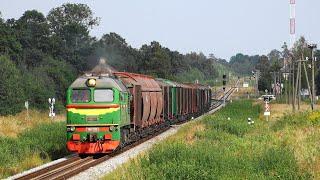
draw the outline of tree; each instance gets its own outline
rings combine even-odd
[[[259,61],[260,60],[260,56],[258,55],[254,56],[250,56],[239,53],[234,56],[232,56],[229,63],[231,68],[236,72],[240,74],[247,75],[251,74],[252,71],[256,65]]]
[[[0,21],[0,55],[4,55],[8,56],[12,59],[16,60],[20,57],[18,57],[22,50],[22,47],[20,43],[17,39],[14,29],[11,28],[10,23],[13,20],[8,20],[7,22],[3,22],[2,18]]]
[[[50,26],[53,32],[59,35],[64,36],[68,34],[69,33],[84,33],[84,32],[88,33],[88,30],[93,27],[99,25],[99,21],[100,19],[96,17],[93,17],[93,13],[89,6],[85,4],[76,4],[66,3],[59,7],[52,9],[49,13],[47,17],[48,20],[50,24]]]
[[[268,55],[268,57],[271,62],[275,61],[279,61],[281,58],[281,52],[275,49],[273,49]]]
[[[283,61],[282,57],[281,52],[275,49],[271,51],[268,55],[269,61],[270,59],[271,67],[271,71],[275,71],[276,72],[280,71],[280,70],[283,66]]]
[[[73,66],[69,64],[64,61],[58,61],[50,57],[47,57],[46,60],[39,69],[39,71],[41,71],[48,76],[48,77],[51,81],[53,85],[55,94],[57,99],[61,100],[65,100],[66,91],[67,89],[70,85],[76,78],[76,71]]]
[[[55,94],[55,82],[51,79],[48,76],[41,68],[35,68],[34,70],[30,70],[22,72],[23,85],[24,91],[26,98],[29,102],[30,106],[31,107],[39,109],[43,109],[47,108],[48,101],[47,103],[47,101],[49,97],[56,97]],[[61,89],[60,91],[57,92],[61,92]]]
[[[53,56],[59,59],[63,59],[75,66],[78,71],[79,72],[87,70],[88,66],[86,60],[93,52],[92,43],[96,40],[89,36],[89,30],[95,26],[99,25],[99,18],[93,17],[93,13],[88,5],[82,4],[76,4],[66,3],[59,7],[52,9],[49,13],[47,17],[50,27],[53,34],[50,42],[53,50]]]
[[[184,56],[177,51],[170,51],[169,54],[172,68],[171,69],[171,74],[176,75],[180,73],[185,72],[189,69],[190,69],[190,68],[187,63],[184,62]]]
[[[260,75],[258,87],[259,91],[263,91],[267,89],[271,89],[271,85],[272,79],[271,73],[270,75],[271,69],[270,62],[267,56],[264,55],[260,57],[260,61],[259,62],[256,66],[256,69],[259,70],[260,70]]]
[[[22,60],[28,68],[37,66],[43,59],[45,55],[50,49],[48,42],[49,42],[49,34],[50,36],[49,26],[44,15],[36,10],[26,11],[23,16],[13,23],[14,24],[13,28],[14,28],[17,35],[17,39],[21,44],[23,49],[21,55]]]
[[[0,56],[0,75],[1,73],[0,80],[0,114],[3,115],[14,114],[19,112],[22,110],[24,102],[24,92],[22,86],[22,81],[20,72],[16,67],[15,65],[8,57],[4,56]]]
[[[167,78],[171,76],[170,71],[171,67],[170,56],[167,50],[161,46],[159,42],[154,41],[149,45],[143,45],[140,49],[141,54],[142,52],[142,57],[143,61],[141,65],[142,70],[147,74],[163,78]]]

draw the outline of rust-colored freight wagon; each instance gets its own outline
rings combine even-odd
[[[165,121],[162,116],[163,104],[163,96],[162,91],[159,85],[153,77],[145,75],[131,73],[123,72],[115,72],[114,74],[124,83],[129,90],[132,95],[131,108],[131,115],[132,125],[143,128]]]

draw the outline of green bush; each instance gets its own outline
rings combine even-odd
[[[29,70],[25,70],[23,73],[24,85],[24,90],[31,107],[34,107],[38,109],[44,109],[48,108],[48,98],[55,97],[59,105],[57,110],[62,110],[64,109],[63,105],[65,101],[66,90],[68,87],[76,77],[76,73],[73,67],[69,65],[63,61],[57,61],[50,57],[45,58],[42,63],[39,67],[33,68]]]
[[[7,57],[5,56],[0,56],[0,115],[16,114],[22,110],[24,104],[25,96],[23,89],[21,75],[20,71],[16,68],[15,64]]]
[[[34,70],[32,71],[24,72],[24,77],[23,75],[24,83],[24,90],[26,95],[26,99],[29,101],[30,107],[40,109],[44,109],[48,108],[48,98],[51,97],[55,97],[54,83],[43,71],[39,70]]]

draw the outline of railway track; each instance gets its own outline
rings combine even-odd
[[[66,179],[71,177],[81,172],[99,164],[109,159],[130,149],[168,130],[170,127],[165,128],[161,129],[154,134],[143,138],[117,151],[109,155],[105,155],[93,156],[82,157],[75,155],[66,160],[50,166],[44,168],[17,178],[17,180],[27,180],[31,179],[35,180],[52,179]],[[214,102],[213,102],[211,106],[211,110],[215,109],[223,105],[223,99],[227,100],[233,92],[235,88],[230,88],[224,95]]]
[[[236,89],[233,87],[231,88],[222,96],[217,99],[212,99],[211,110],[217,108],[222,105],[223,105],[224,101],[228,101],[229,98],[234,91]]]
[[[170,127],[162,129],[161,129],[154,134],[143,138],[138,141],[131,144],[109,155],[102,155],[82,157],[75,155],[70,158],[66,160],[36,171],[22,176],[14,179],[18,180],[28,180],[32,179],[33,180],[56,179],[60,180],[61,179],[67,179],[81,172],[99,164],[109,159],[130,149],[156,136],[164,132],[170,128]]]

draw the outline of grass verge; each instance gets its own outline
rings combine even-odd
[[[65,147],[66,142],[65,127],[65,122],[52,122],[50,123],[44,123],[37,125],[33,128],[27,129],[17,135],[17,137],[6,137],[0,136],[0,178],[4,178],[34,167],[53,160],[59,158],[68,154]]]
[[[292,115],[286,115],[278,120],[266,122],[261,115],[261,106],[248,100],[242,100],[240,101],[235,101],[214,115],[210,115],[198,121],[192,122],[180,129],[178,133],[152,148],[149,152],[137,158],[130,161],[104,177],[104,179],[312,179],[316,179],[320,178],[320,146],[317,140],[320,138],[319,113],[303,113]],[[248,125],[247,120],[248,116],[256,122],[252,125]]]
[[[66,120],[64,119],[66,119],[64,114],[60,114],[56,116],[54,120],[50,119],[48,116],[48,112],[41,111],[33,109],[30,109],[28,114],[26,110],[19,113],[15,115],[1,116],[0,117],[0,137],[17,137],[20,132],[21,134],[24,130],[32,128],[40,124],[45,123],[57,122],[57,121],[61,122]]]

